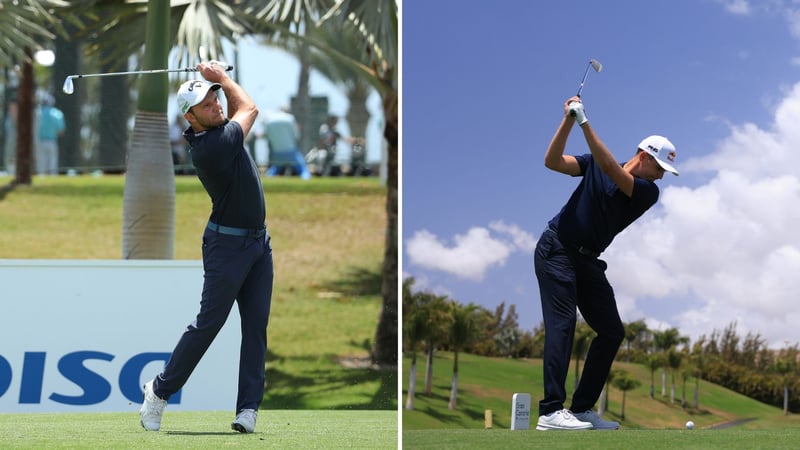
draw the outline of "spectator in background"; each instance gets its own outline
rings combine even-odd
[[[37,115],[38,119],[36,154],[36,170],[38,174],[58,175],[58,159],[59,155],[58,144],[58,138],[64,134],[65,126],[64,115],[62,111],[55,107],[55,98],[51,95],[46,93],[41,96],[39,111]]]
[[[355,137],[343,136],[336,128],[339,120],[337,116],[329,115],[325,123],[320,126],[319,135],[319,147],[326,150],[326,156],[323,165],[323,175],[337,175],[341,172],[339,166],[336,161],[338,141],[342,140],[351,145],[360,145],[363,151],[364,139]]]
[[[302,179],[311,179],[311,174],[301,153],[298,146],[298,139],[299,135],[298,128],[295,118],[290,112],[288,107],[282,106],[280,110],[267,113],[265,123],[264,136],[266,137],[269,148],[269,168],[267,172],[268,177],[278,175],[284,167],[290,166],[295,174],[299,174]]]

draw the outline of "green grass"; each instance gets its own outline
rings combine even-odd
[[[402,410],[403,448],[514,448],[534,446],[540,448],[788,448],[796,446],[796,439],[800,437],[800,415],[783,416],[781,409],[761,403],[716,385],[700,381],[699,409],[680,407],[682,385],[676,384],[675,404],[670,401],[668,385],[666,398],[661,396],[660,370],[656,374],[656,399],[649,398],[650,370],[640,365],[615,362],[615,368],[625,369],[641,382],[640,386],[626,394],[625,419],[621,417],[622,392],[611,387],[609,409],[603,416],[608,419],[620,421],[623,427],[617,432],[560,433],[556,432],[510,431],[512,395],[518,392],[530,392],[532,401],[531,422],[535,429],[538,401],[543,396],[541,360],[516,360],[459,354],[459,390],[456,411],[448,409],[449,393],[453,366],[453,353],[438,352],[434,358],[431,396],[425,394],[425,359],[423,354],[417,354],[416,392],[413,410]],[[407,354],[403,361],[403,395],[401,402],[405,406],[407,397],[410,359]],[[690,379],[686,393],[687,402],[691,405],[695,379]],[[492,409],[492,429],[485,429],[484,412]],[[682,429],[687,420],[695,421],[697,427],[691,431]],[[569,393],[574,380],[574,364],[570,371],[567,382]],[[713,428],[741,420],[745,422],[724,429]]]
[[[764,449],[796,449],[800,438],[800,428],[785,429],[753,430],[736,429],[716,430],[628,430],[572,432],[541,432],[534,430],[519,431],[499,430],[423,430],[403,432],[402,443],[404,449],[509,449],[518,448],[573,449],[655,450],[660,449],[673,450],[696,449],[701,450],[712,449],[741,450]]]
[[[385,449],[397,447],[397,414],[393,411],[303,411],[282,410],[278,411],[261,411],[255,433],[241,434],[231,431],[230,426],[233,417],[231,412],[166,412],[159,432],[147,432],[141,429],[137,412],[123,413],[23,414],[0,414],[0,444],[3,448],[26,449],[105,449],[115,448],[134,449],[189,449],[254,448],[293,449],[308,448],[331,448]]]
[[[369,349],[374,338],[381,301],[380,293],[385,227],[385,190],[376,178],[317,178],[307,181],[296,178],[263,178],[276,273],[268,337],[267,388],[262,409],[374,409],[397,410],[397,370],[378,370],[368,367]],[[31,186],[8,187],[11,178],[0,178],[0,259],[117,259],[121,258],[124,176],[63,177],[35,177]],[[210,212],[210,199],[195,176],[176,177],[176,208],[175,259],[199,260],[201,256],[201,235]]]

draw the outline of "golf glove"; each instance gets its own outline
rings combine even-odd
[[[583,104],[579,102],[572,102],[569,106],[569,112],[570,116],[574,117],[578,124],[582,125],[589,121],[586,115],[584,109]]]

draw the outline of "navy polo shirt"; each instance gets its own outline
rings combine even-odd
[[[629,225],[655,204],[659,196],[659,190],[656,183],[634,176],[634,185],[631,197],[626,196],[611,179],[600,168],[590,153],[580,156],[576,156],[583,178],[561,211],[548,223],[551,228],[557,231],[559,240],[566,245],[581,246],[596,252],[601,253],[608,247],[616,235]]]
[[[254,229],[262,227],[265,223],[266,207],[259,171],[254,161],[244,147],[244,136],[240,123],[227,120],[224,124],[216,128],[195,133],[190,127],[184,132],[184,136],[189,143],[192,161],[201,182],[213,202],[210,220],[217,224],[230,227]]]

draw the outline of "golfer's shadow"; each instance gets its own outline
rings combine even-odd
[[[232,436],[245,434],[233,431],[223,432],[212,432],[190,431],[163,431],[164,434],[180,436]]]

